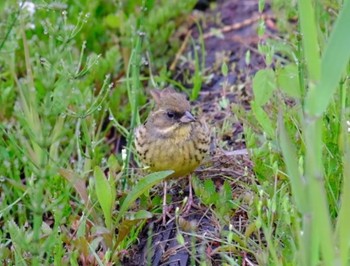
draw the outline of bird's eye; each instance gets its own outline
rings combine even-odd
[[[169,118],[174,118],[175,117],[175,113],[171,111],[169,111],[168,110],[167,115]]]

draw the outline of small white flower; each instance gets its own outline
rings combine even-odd
[[[125,161],[127,156],[127,154],[126,149],[122,149],[122,160]]]
[[[33,15],[35,12],[36,7],[35,4],[29,1],[23,1],[25,2],[20,2],[19,5],[23,9],[27,10],[30,15]]]
[[[29,29],[35,29],[35,24],[31,23],[28,23],[27,26]]]

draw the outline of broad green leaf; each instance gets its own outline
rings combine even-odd
[[[109,172],[110,171],[114,172],[121,171],[121,166],[116,158],[114,154],[111,154],[109,158],[107,164],[109,168]]]
[[[261,106],[267,103],[276,87],[275,76],[274,71],[271,69],[262,69],[257,72],[253,79],[253,90],[255,98],[255,102],[259,105]]]
[[[299,80],[298,69],[296,65],[292,64],[290,64],[278,70],[276,74],[277,78],[278,87],[289,96],[292,97],[299,98],[301,97],[301,93],[299,85]]]
[[[310,90],[305,102],[306,111],[311,115],[321,115],[326,109],[341,79],[350,58],[350,36],[349,31],[350,5],[350,1],[344,1],[344,6],[337,19],[327,43],[323,56],[321,66],[321,76],[318,84],[311,90]]]
[[[275,130],[270,119],[266,113],[260,105],[259,105],[254,101],[251,102],[251,107],[255,117],[258,121],[258,122],[261,126],[262,127],[264,132],[272,139],[274,139],[275,135]]]
[[[204,191],[205,201],[207,202],[203,202],[207,205],[214,204],[216,204],[219,197],[218,196],[218,192],[217,194],[216,189],[214,183],[211,179],[206,179],[204,182]],[[203,198],[204,200],[204,197]]]
[[[126,214],[125,217],[126,220],[140,220],[149,219],[153,217],[153,214],[150,212],[142,209],[136,212],[133,212],[131,211]],[[142,194],[141,196],[143,196]]]
[[[135,200],[148,190],[153,186],[157,184],[168,176],[174,172],[175,171],[169,170],[168,171],[164,171],[152,173],[146,176],[139,181],[128,195],[123,202],[123,203],[120,208],[118,215],[116,219],[116,225],[120,220],[124,214],[129,208]]]
[[[153,214],[152,216],[152,213],[145,210],[140,210],[136,212],[133,216],[133,218],[139,220],[143,219],[147,219],[152,218]]]
[[[111,229],[112,227],[112,211],[115,199],[112,195],[115,195],[112,191],[113,188],[111,187],[109,182],[100,167],[96,166],[94,169],[94,175],[96,184],[95,185],[96,192],[97,198],[101,207],[102,208],[107,228]]]

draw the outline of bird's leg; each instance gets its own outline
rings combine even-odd
[[[162,213],[163,225],[167,224],[166,223],[166,217],[168,213],[166,201],[167,191],[167,181],[164,181],[163,188],[163,208]]]
[[[158,219],[156,221],[157,223],[161,221],[162,219],[162,225],[164,226],[166,225],[166,221],[167,215],[170,218],[172,218],[169,212],[166,200],[167,194],[167,182],[165,181],[163,181],[163,195],[162,212],[162,216]]]
[[[193,205],[193,199],[192,184],[192,180],[191,175],[188,176],[189,186],[189,194],[187,202],[184,208],[183,214],[187,214]]]

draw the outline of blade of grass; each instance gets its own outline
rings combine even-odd
[[[130,57],[127,73],[128,80],[127,83],[127,87],[128,97],[131,108],[131,116],[130,129],[128,133],[126,153],[126,158],[124,164],[123,190],[126,188],[126,178],[128,175],[128,169],[129,163],[131,156],[131,149],[136,123],[139,120],[138,115],[138,108],[137,99],[139,91],[141,86],[140,81],[140,68],[142,43],[142,39],[145,33],[141,31],[143,23],[143,19],[142,14],[138,22],[138,30],[135,39],[135,44]],[[131,75],[131,85],[130,83],[129,78]]]
[[[300,29],[302,36],[303,45],[305,58],[307,63],[307,66],[311,80],[315,82],[319,80],[320,74],[320,52],[317,37],[317,30],[314,9],[312,5],[312,0],[299,0],[298,3],[299,11]]]
[[[349,165],[350,159],[350,147],[345,136],[344,144],[343,165],[344,169],[343,170],[343,179],[341,199],[341,205],[337,221],[336,230],[336,234],[339,245],[341,262],[341,265],[349,265],[349,250],[350,228],[349,224],[350,218],[350,211],[349,213],[350,205],[350,163]]]
[[[193,39],[194,38],[191,38],[192,48],[193,46],[194,60],[194,64],[195,68],[194,73],[192,78],[193,86],[192,92],[191,95],[191,100],[194,100],[198,98],[199,93],[201,89],[202,83],[202,70],[200,65],[198,52],[196,48],[196,45]]]
[[[307,205],[305,190],[305,181],[302,177],[299,171],[298,160],[298,155],[294,146],[285,128],[281,113],[278,119],[279,135],[279,139],[283,155],[292,189],[292,195],[298,208],[302,212],[300,213],[305,213],[308,208]]]
[[[312,120],[308,120],[304,126],[306,149],[306,162],[305,169],[306,181],[308,184],[306,193],[309,198],[311,209],[311,216],[310,216],[313,234],[312,238],[317,239],[314,248],[321,247],[322,255],[326,265],[334,265],[335,258],[331,224],[328,203],[324,186],[324,169],[322,157],[322,150],[323,146],[322,137],[322,119]],[[312,263],[307,265],[316,265],[314,260]],[[316,250],[312,250],[312,252],[317,252]]]
[[[319,83],[314,90],[310,90],[307,96],[305,103],[306,111],[312,115],[321,115],[326,109],[339,83],[350,58],[350,35],[348,30],[350,13],[350,1],[345,1],[342,9],[335,23],[323,55],[321,66],[321,75]],[[303,0],[299,2],[304,2]]]
[[[11,22],[8,27],[5,35],[0,44],[0,51],[1,51],[5,43],[8,39],[12,30],[14,29],[16,22],[17,22],[22,9],[25,3],[25,1],[21,1],[23,2],[20,2],[20,5],[17,10],[12,16],[12,18]]]

